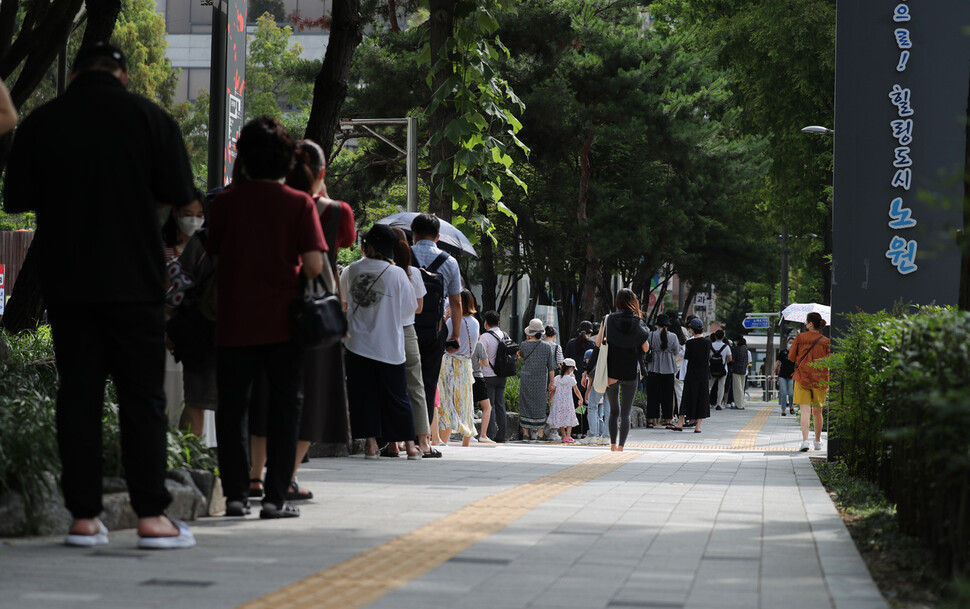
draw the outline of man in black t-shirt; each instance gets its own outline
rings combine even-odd
[[[120,50],[103,42],[80,49],[72,69],[71,84],[63,95],[30,113],[17,131],[5,177],[4,206],[7,212],[37,211],[41,285],[51,325],[60,383],[57,401],[57,425],[65,502],[74,519],[65,543],[87,548],[108,543],[107,530],[98,518],[102,510],[101,413],[107,374],[113,376],[118,393],[123,465],[133,508],[139,518],[139,547],[158,549],[191,547],[196,542],[186,525],[163,516],[171,498],[165,486],[167,431],[163,385],[165,361],[164,270],[158,206],[187,205],[193,198],[191,170],[178,125],[155,104],[126,90],[128,75],[126,59]]]
[[[788,411],[795,415],[793,400],[794,385],[793,376],[795,364],[788,359],[789,350],[794,342],[794,338],[789,338],[786,349],[778,353],[775,366],[774,373],[778,380],[779,396],[779,401],[781,408],[781,415],[785,417]]]

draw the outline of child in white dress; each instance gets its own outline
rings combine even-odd
[[[559,428],[563,443],[572,443],[576,441],[570,437],[572,427],[579,424],[573,404],[571,393],[576,394],[580,404],[584,403],[583,397],[579,391],[573,371],[575,367],[575,361],[571,358],[563,359],[560,375],[554,379],[555,391],[547,420],[548,425]]]

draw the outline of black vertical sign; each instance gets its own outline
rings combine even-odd
[[[970,2],[964,0],[843,0],[838,3],[836,72],[835,163],[833,222],[833,312],[838,314],[889,309],[897,302],[920,304],[956,304],[959,283],[960,255],[954,232],[961,227],[968,84],[970,77],[970,39],[964,27],[970,26]]]
[[[247,49],[247,0],[213,0],[213,13],[210,90],[210,127],[208,165],[208,187],[213,188],[225,185],[230,180],[236,155],[236,144],[244,119],[245,69]]]

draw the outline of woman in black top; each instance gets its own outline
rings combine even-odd
[[[586,351],[595,347],[595,342],[588,337],[592,334],[592,323],[584,320],[580,322],[576,337],[569,340],[563,350],[564,357],[573,359],[576,363],[576,367],[574,371],[578,386],[582,387],[582,380],[583,374],[586,370],[586,363],[584,357]],[[574,429],[574,433],[581,435],[587,434],[589,426],[586,414],[578,415],[578,419],[580,423],[578,429]],[[579,402],[574,400],[575,405],[579,407]]]
[[[794,416],[793,394],[794,388],[794,382],[792,378],[796,364],[788,359],[789,350],[794,342],[794,338],[789,338],[785,350],[778,353],[774,373],[778,377],[779,401],[781,408],[781,415],[786,417],[786,410],[790,411]]]
[[[608,316],[597,337],[596,345],[601,346],[604,341],[608,346],[607,362],[609,382],[606,395],[613,407],[610,412],[609,425],[612,451],[622,451],[630,428],[630,415],[634,398],[638,384],[638,366],[640,354],[649,351],[648,335],[649,331],[642,319],[638,300],[631,290],[624,288],[617,293],[615,302],[616,312]],[[622,390],[622,401],[619,399]]]
[[[685,344],[685,358],[687,365],[682,398],[679,423],[673,430],[682,431],[686,419],[696,420],[695,433],[701,433],[701,420],[710,416],[710,393],[709,389],[711,341],[703,336],[704,324],[699,318],[693,318],[687,324],[693,335]]]

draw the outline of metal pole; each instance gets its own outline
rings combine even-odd
[[[67,63],[68,41],[66,41],[58,53],[58,57],[56,75],[56,93],[58,97],[62,95],[66,89],[67,79]]]
[[[789,305],[789,254],[787,246],[788,236],[787,224],[783,224],[781,239],[781,309],[782,311]],[[782,318],[780,327],[779,350],[784,350],[787,341],[788,329],[784,318]]]
[[[410,212],[418,212],[417,177],[417,153],[418,143],[417,132],[418,128],[417,121],[417,117],[407,117],[407,156],[406,162],[407,180],[407,210]]]
[[[515,342],[520,342],[519,293],[519,281],[517,281],[513,290],[508,332],[512,337]],[[513,248],[515,264],[513,273],[517,272],[519,261],[519,238],[518,227],[513,227]]]
[[[212,4],[212,33],[210,63],[210,81],[209,142],[207,176],[207,185],[209,189],[225,186],[224,165],[226,121],[226,42],[228,23],[228,5],[226,0],[215,0]]]

